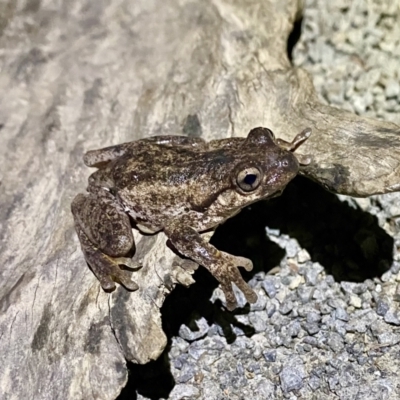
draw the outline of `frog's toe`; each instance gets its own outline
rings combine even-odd
[[[130,263],[128,258],[121,259],[117,258],[115,259],[104,254],[97,250],[95,253],[90,255],[88,253],[86,258],[94,274],[99,281],[103,289],[108,292],[115,290],[116,287],[115,282],[117,282],[124,286],[127,290],[133,291],[138,289],[138,285],[133,281],[132,281],[128,272],[120,268],[119,264],[125,264],[130,267],[134,263]],[[135,264],[136,268],[137,264]]]
[[[242,287],[240,287],[240,289],[243,293],[245,296],[247,301],[251,304],[253,304],[257,302],[258,297],[256,293],[254,291],[248,284],[244,282],[245,285]]]
[[[255,303],[257,300],[257,295],[251,287],[245,282],[240,273],[237,265],[243,266],[247,271],[251,270],[253,266],[251,261],[246,258],[234,256],[225,253],[225,261],[226,259],[225,267],[219,269],[217,279],[221,282],[221,286],[226,298],[227,308],[232,311],[237,305],[236,299],[232,287],[233,282],[242,292],[249,303]]]
[[[233,311],[237,306],[237,301],[234,293],[232,287],[231,283],[227,284],[228,285],[221,284],[221,288],[224,294],[226,302],[226,307],[229,311]]]
[[[113,291],[116,287],[115,283],[111,278],[110,276],[100,276],[96,275],[104,291],[109,292]]]
[[[242,292],[249,303],[255,303],[257,300],[257,295],[254,291],[244,280],[240,274],[238,270],[236,270],[237,272],[232,280],[232,281]]]
[[[243,257],[236,256],[236,262],[238,266],[242,267],[247,271],[251,271],[253,268],[253,264],[251,260],[247,258]]]
[[[126,266],[127,267],[133,269],[138,269],[142,267],[141,263],[133,260],[132,258],[126,257],[117,257],[119,258],[114,258],[114,260],[117,264]]]
[[[125,274],[126,271],[120,271],[124,274],[118,274],[115,278],[118,282],[128,290],[131,291],[135,291],[139,289],[139,288],[138,284],[130,279],[129,275]]]
[[[232,255],[228,253],[224,252],[221,251],[221,253],[226,262],[232,266],[242,267],[243,268],[247,271],[251,271],[253,268],[253,264],[251,260],[247,258],[239,256]]]

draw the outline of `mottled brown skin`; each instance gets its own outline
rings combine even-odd
[[[134,250],[134,242],[129,214],[135,222],[138,229],[146,233],[164,231],[175,248],[183,255],[208,269],[220,283],[225,295],[227,308],[233,310],[237,305],[232,286],[234,282],[250,303],[254,303],[258,297],[241,277],[238,266],[251,270],[253,265],[250,260],[220,251],[203,239],[199,233],[212,229],[239,212],[242,208],[259,200],[278,195],[298,172],[300,163],[306,163],[310,160],[296,156],[292,152],[310,136],[310,129],[303,130],[291,143],[275,139],[271,130],[264,128],[254,128],[246,138],[232,138],[205,142],[201,139],[179,136],[159,136],[87,152],[84,157],[85,164],[99,169],[89,177],[88,194],[78,194],[71,205],[76,228],[86,260],[105,290],[114,290],[116,280],[131,291],[139,288],[119,265],[133,266],[130,256]]]

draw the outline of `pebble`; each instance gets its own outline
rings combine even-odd
[[[260,397],[260,399],[271,399],[274,397],[275,393],[275,385],[267,379],[264,379],[257,385],[255,393],[257,393]],[[251,398],[252,396],[248,397]]]
[[[249,322],[254,328],[256,333],[257,332],[263,332],[266,330],[268,323],[268,315],[264,312],[254,312],[249,315]]]
[[[314,286],[317,284],[318,280],[318,275],[323,271],[323,267],[317,263],[314,263],[311,268],[307,269],[305,273],[305,280],[307,284]]]
[[[179,384],[175,385],[168,398],[171,400],[195,399],[200,398],[200,390],[196,387],[192,385],[188,384]]]
[[[277,290],[275,286],[275,282],[276,280],[272,277],[268,276],[267,275],[265,279],[262,283],[262,286],[266,293],[271,299],[275,297],[277,293]]]
[[[387,299],[380,298],[377,302],[376,305],[376,313],[380,316],[385,316],[385,315],[388,311],[390,306]]]
[[[390,79],[386,84],[385,91],[385,95],[387,99],[394,98],[400,95],[400,85],[398,81],[393,79]]]
[[[296,275],[292,280],[289,285],[289,289],[293,290],[297,288],[300,284],[304,283],[304,278],[302,276],[298,275]]]
[[[333,313],[333,314],[335,318],[340,320],[345,321],[347,322],[349,319],[348,313],[346,312],[344,308],[340,307],[337,307]]]
[[[267,362],[275,362],[276,360],[276,354],[277,356],[276,350],[267,350],[269,351],[264,351],[263,354],[264,357]]]
[[[296,370],[289,368],[285,368],[285,366],[280,374],[280,376],[281,386],[283,391],[286,392],[297,390],[301,389],[303,386],[303,380]]]
[[[301,249],[298,253],[297,255],[297,259],[299,263],[304,263],[310,260],[311,260],[310,254],[305,249]]]
[[[398,325],[396,326],[400,325],[400,321],[398,317],[398,312],[392,309],[390,309],[385,313],[384,318],[385,322],[390,323],[388,324]]]
[[[313,335],[317,334],[320,330],[320,328],[318,324],[314,323],[303,323],[302,325],[305,330],[306,330],[309,335]]]
[[[357,296],[355,295],[351,295],[350,298],[349,304],[356,308],[361,308],[362,304],[362,303],[361,299]]]
[[[182,325],[179,329],[179,336],[183,339],[191,341],[198,339],[206,335],[210,327],[209,326],[205,318],[201,317],[199,320],[195,321],[197,328],[196,330],[192,330],[188,327],[186,325]]]
[[[307,315],[306,319],[307,323],[317,323],[321,321],[321,314],[317,312],[309,312]]]
[[[302,303],[305,304],[309,302],[312,298],[314,294],[314,290],[316,290],[312,287],[309,287],[304,285],[297,287],[297,294]]]
[[[264,293],[260,290],[258,291],[257,292],[257,299],[256,303],[250,304],[250,310],[253,311],[261,311],[265,309],[267,302],[267,298]]]
[[[297,254],[299,250],[299,245],[296,239],[289,239],[287,243],[286,244],[285,248],[287,255],[288,258],[294,258]]]
[[[297,362],[297,359],[291,359],[284,365],[279,375],[280,380],[282,389],[284,393],[286,393],[294,390],[298,390],[302,388],[304,384],[303,382],[305,375],[304,367],[302,362]]]
[[[327,343],[330,348],[335,352],[339,352],[339,351],[343,350],[344,346],[343,338],[337,333],[333,332],[330,335]]]
[[[279,312],[283,315],[289,314],[292,309],[293,309],[293,305],[294,306],[292,301],[286,301],[282,303],[279,308]]]
[[[300,322],[296,321],[292,323],[288,326],[288,334],[292,337],[297,337],[299,334],[301,330],[301,327]]]
[[[392,346],[400,342],[400,335],[397,334],[399,333],[394,333],[389,331],[387,332],[381,333],[377,335],[376,334],[379,344],[386,345],[392,345]]]

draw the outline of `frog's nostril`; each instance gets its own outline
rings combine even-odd
[[[283,160],[282,162],[282,166],[285,167],[287,167],[289,164],[288,160]]]

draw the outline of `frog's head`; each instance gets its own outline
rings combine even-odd
[[[300,164],[305,164],[311,161],[303,156],[297,158],[293,151],[303,143],[310,136],[311,130],[307,129],[298,134],[291,143],[286,142],[280,139],[275,139],[274,135],[271,130],[262,127],[251,130],[247,138],[243,143],[240,149],[239,160],[231,171],[230,175],[231,183],[231,188],[220,197],[219,201],[225,201],[235,208],[241,208],[254,202],[263,199],[274,197],[280,194],[286,186],[298,173]]]

